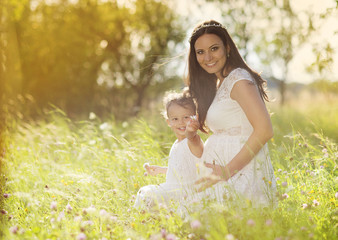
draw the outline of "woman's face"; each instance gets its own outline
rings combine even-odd
[[[219,79],[223,79],[222,74],[222,70],[226,62],[226,50],[224,45],[221,39],[217,35],[213,34],[204,34],[197,39],[195,43],[195,48],[197,60],[201,67],[210,74],[215,74]]]

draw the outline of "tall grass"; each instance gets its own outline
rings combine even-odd
[[[127,122],[117,122],[113,119],[101,120],[92,116],[84,121],[74,122],[58,110],[49,113],[47,119],[28,123],[18,121],[14,129],[7,133],[7,150],[4,161],[2,195],[4,202],[1,217],[4,233],[2,239],[176,239],[334,239],[337,235],[338,204],[337,175],[337,160],[338,154],[336,134],[337,126],[337,104],[333,103],[324,106],[317,107],[307,105],[306,109],[290,106],[281,109],[271,105],[272,117],[275,130],[275,137],[270,143],[271,157],[277,179],[279,203],[276,208],[259,209],[250,207],[250,203],[243,207],[230,200],[225,204],[208,203],[206,207],[191,213],[189,217],[183,218],[174,211],[163,210],[156,212],[138,211],[132,207],[136,193],[141,186],[164,182],[164,176],[156,177],[144,176],[143,163],[148,162],[160,165],[167,165],[167,158],[174,136],[159,115],[150,119],[134,119]]]

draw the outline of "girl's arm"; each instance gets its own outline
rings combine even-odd
[[[190,150],[192,154],[199,158],[201,157],[203,153],[204,145],[200,137],[197,133],[197,131],[199,128],[199,123],[197,119],[191,119],[187,125],[186,128],[186,136],[188,140],[188,145]]]
[[[273,131],[270,116],[256,86],[247,80],[243,80],[236,83],[233,88],[230,95],[232,99],[237,101],[246,115],[254,130],[242,148],[234,158],[224,167],[206,163],[206,166],[213,169],[213,174],[219,178],[214,177],[201,179],[196,183],[201,183],[205,182],[203,189],[207,188],[221,180],[227,180],[230,178],[247,165],[273,135]]]
[[[155,176],[159,174],[166,174],[167,170],[167,167],[163,167],[155,165],[149,165],[147,162],[146,164],[145,162],[144,167],[148,174],[153,175],[151,176]]]

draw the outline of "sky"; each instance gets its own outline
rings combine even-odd
[[[320,77],[319,73],[309,73],[304,69],[315,61],[315,56],[312,51],[314,44],[321,44],[324,42],[329,42],[334,49],[335,53],[333,57],[334,61],[330,70],[323,73],[323,76],[329,80],[338,81],[338,56],[338,9],[336,8],[337,13],[323,24],[318,33],[313,36],[312,35],[311,44],[307,44],[296,50],[293,60],[289,63],[289,72],[287,78],[287,82],[297,82],[307,84]],[[189,33],[186,35],[189,36],[195,25],[205,20],[213,19],[222,23],[222,16],[212,3],[206,4],[203,5],[203,13],[198,7],[196,0],[174,0],[176,9],[178,13],[184,16],[189,16],[189,19],[192,24],[189,26]],[[290,0],[292,7],[296,12],[306,10],[310,10],[317,14],[323,13],[327,8],[336,6],[336,2],[333,0]],[[275,77],[282,77],[281,72],[278,66],[274,66],[273,70]],[[260,65],[254,63],[259,59],[254,57],[252,59],[252,64],[258,66]],[[250,60],[247,61],[250,65]]]

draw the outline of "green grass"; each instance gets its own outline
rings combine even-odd
[[[305,109],[287,106],[281,109],[275,106],[271,107],[273,114],[272,118],[275,131],[274,139],[269,143],[272,161],[277,179],[280,200],[277,208],[259,209],[251,208],[249,203],[245,208],[230,200],[225,204],[208,203],[206,207],[191,214],[189,218],[184,219],[174,212],[164,210],[154,213],[138,211],[132,207],[136,193],[141,186],[164,182],[164,177],[144,177],[143,163],[148,162],[153,164],[166,165],[170,147],[175,138],[159,114],[149,119],[133,119],[122,123],[109,119],[89,119],[79,122],[70,121],[61,111],[51,112],[46,116],[46,120],[27,123],[13,121],[11,130],[6,135],[7,152],[4,159],[1,180],[3,184],[1,191],[3,210],[1,216],[3,239],[78,239],[83,232],[88,239],[146,239],[159,237],[164,230],[180,239],[333,239],[338,235],[337,162],[338,153],[337,144],[337,104],[330,104],[324,107],[309,106]],[[191,227],[192,220],[198,220],[201,226]]]

